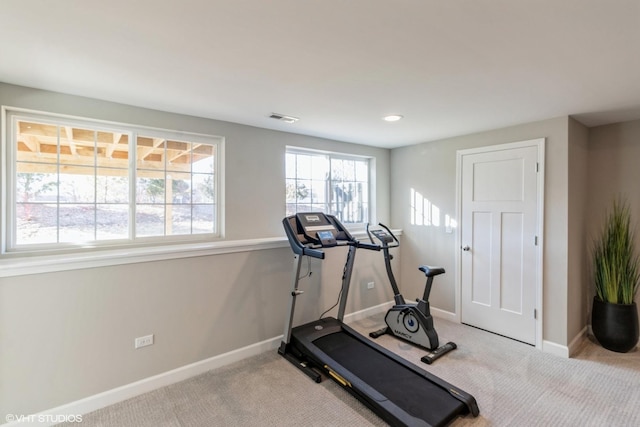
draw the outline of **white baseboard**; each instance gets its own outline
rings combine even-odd
[[[549,341],[543,340],[542,350],[543,352],[553,354],[557,356],[565,358],[569,358],[569,347],[565,346]]]
[[[556,355],[565,358],[569,358],[574,355],[586,337],[588,330],[590,331],[590,327],[585,326],[573,339],[567,347],[550,341],[543,340],[542,351],[548,353]],[[432,316],[444,319],[452,322],[461,323],[456,313],[451,312],[432,307],[430,309]]]
[[[390,309],[394,305],[393,301],[390,301],[371,307],[352,313],[345,315],[344,322],[349,323],[361,320],[372,316],[380,313],[384,313]]]
[[[586,336],[588,329],[586,325],[571,341],[568,346],[564,346],[559,344],[548,341],[543,341],[543,352],[549,353],[565,358],[569,358],[573,356],[577,351],[581,345]]]
[[[565,358],[569,358],[574,356],[579,349],[583,342],[589,335],[593,336],[593,332],[590,325],[586,325],[572,340],[568,346],[562,346],[558,344],[551,342],[547,341],[543,341],[543,351],[545,352],[554,354]],[[636,347],[640,348],[640,341]]]
[[[16,427],[35,426],[39,427],[52,426],[64,421],[70,417],[80,416],[153,390],[179,382],[217,368],[269,351],[275,351],[279,346],[282,339],[282,335],[276,337],[200,361],[166,372],[150,377],[73,402],[32,415],[28,415],[2,425],[4,427]],[[392,306],[394,302],[386,302],[379,305],[345,315],[345,323],[357,321],[379,313],[384,313]]]
[[[345,316],[345,323],[349,323],[373,316],[380,313],[384,313],[394,306],[394,301],[389,301],[379,305],[346,315]],[[433,317],[441,318],[453,322],[460,323],[455,313],[433,307],[430,307],[430,312]]]
[[[200,361],[107,391],[73,402],[35,414],[19,420],[1,425],[5,427],[22,427],[31,425],[41,427],[54,425],[64,421],[64,417],[85,414],[128,399],[139,395],[201,374],[213,369],[221,367],[267,351],[276,351],[283,337],[279,336]],[[46,422],[50,419],[54,422]]]
[[[460,323],[460,322],[456,313],[451,312],[433,307],[430,307],[430,312],[433,317],[441,318],[455,323]]]
[[[345,316],[345,322],[347,323],[363,319],[380,313],[384,313],[394,306],[394,301],[388,301],[388,302],[357,312]],[[460,323],[456,313],[451,312],[433,307],[430,307],[430,312],[433,317],[441,318],[450,321],[457,323]]]
[[[569,344],[568,349],[568,357],[572,357],[575,354],[582,344],[587,335],[588,329],[586,325],[574,338]]]

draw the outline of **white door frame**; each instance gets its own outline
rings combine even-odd
[[[528,147],[532,146],[537,147],[537,163],[538,167],[537,184],[537,204],[538,208],[536,229],[537,239],[536,258],[536,299],[535,303],[536,315],[536,334],[535,347],[542,350],[543,340],[543,254],[544,241],[543,237],[544,227],[544,205],[545,137],[524,141],[480,147],[471,149],[458,150],[456,162],[456,225],[456,242],[455,263],[456,267],[455,278],[455,320],[461,324],[461,270],[462,266],[461,257],[462,237],[460,229],[462,214],[461,210],[462,204],[462,160],[465,155],[476,154],[494,151]]]

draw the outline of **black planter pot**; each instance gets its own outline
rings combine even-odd
[[[639,332],[638,314],[635,301],[633,304],[617,304],[600,301],[597,297],[594,297],[592,315],[592,328],[595,337],[602,346],[607,349],[612,351],[624,353],[628,352],[638,344]]]

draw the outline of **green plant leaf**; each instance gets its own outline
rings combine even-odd
[[[619,198],[613,201],[613,208],[607,215],[602,228],[594,244],[592,252],[594,269],[593,274],[596,291],[596,295],[600,300],[612,303],[625,304],[633,303],[640,279],[640,260],[636,254],[634,242],[634,233],[631,226],[631,218],[629,205],[625,199]]]

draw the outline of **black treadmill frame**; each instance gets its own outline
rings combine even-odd
[[[298,287],[302,258],[308,256],[323,259],[324,253],[318,243],[306,241],[305,230],[301,230],[295,215],[287,217],[282,221],[294,254],[294,264],[291,297],[289,303],[289,316],[285,322],[285,328],[282,341],[278,352],[315,381],[320,382],[323,374],[330,377],[389,424],[401,426],[408,425],[424,426],[433,425],[446,425],[459,415],[467,414],[478,415],[479,411],[475,398],[438,377],[424,370],[358,333],[343,322],[350,282],[357,248],[362,247],[369,249],[380,250],[380,246],[357,242],[334,216],[321,214],[325,216],[336,229],[337,246],[349,245],[349,249],[342,279],[342,288],[337,319],[325,318],[292,328],[296,298],[303,293]],[[331,357],[313,342],[317,339],[335,333],[346,334],[360,343],[401,365],[412,373],[435,385],[445,393],[462,403],[449,413],[443,415],[439,422],[431,424],[410,414]],[[300,238],[305,239],[303,244]]]

